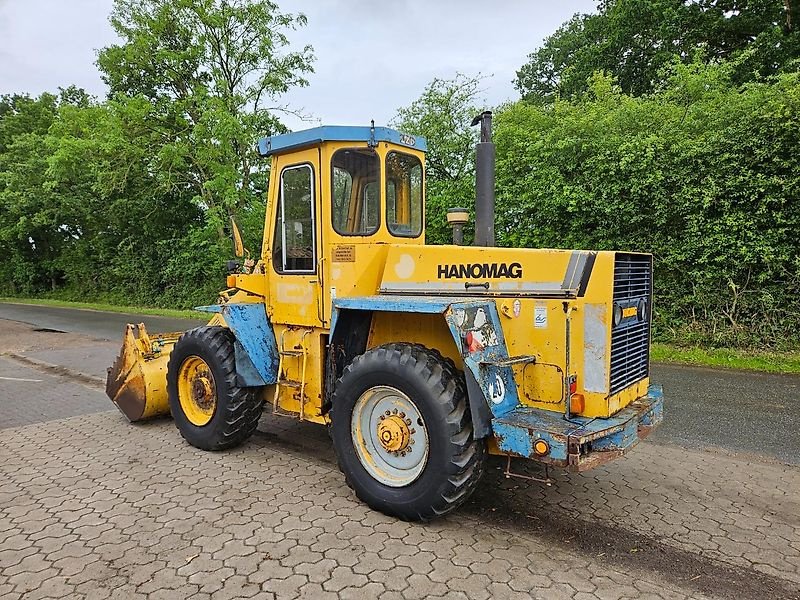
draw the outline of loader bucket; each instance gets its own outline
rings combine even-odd
[[[119,355],[107,372],[106,393],[119,410],[132,422],[170,413],[167,388],[167,368],[168,358],[174,345],[181,333],[159,334],[151,339],[142,323],[137,325],[127,324],[125,332],[122,347]]]

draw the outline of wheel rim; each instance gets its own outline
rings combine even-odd
[[[181,365],[178,374],[178,398],[182,411],[191,424],[198,426],[203,426],[209,423],[213,416],[217,405],[216,387],[213,375],[209,366],[202,358],[193,355],[186,358]]]
[[[429,439],[422,415],[412,400],[400,390],[387,386],[375,386],[364,392],[354,406],[351,421],[351,436],[360,463],[373,478],[383,484],[392,487],[401,487],[409,485],[419,477],[426,465],[429,452]]]

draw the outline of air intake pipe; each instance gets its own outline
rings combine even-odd
[[[492,140],[492,111],[485,111],[473,119],[472,126],[481,125],[480,140],[476,147],[476,213],[474,246],[495,246],[495,219],[494,215],[495,193],[495,146]]]

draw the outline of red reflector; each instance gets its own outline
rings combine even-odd
[[[570,394],[575,394],[577,390],[577,382],[575,378],[571,378],[569,388]]]

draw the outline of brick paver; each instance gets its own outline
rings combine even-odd
[[[800,469],[783,464],[645,442],[627,457],[584,475],[554,472],[552,486],[504,478],[501,461],[493,460],[486,477],[468,504],[444,520],[424,525],[403,523],[371,511],[359,503],[338,472],[325,428],[265,415],[256,435],[244,447],[224,453],[204,453],[185,444],[168,418],[130,426],[98,390],[0,358],[0,378],[0,397],[0,599],[29,598],[395,598],[800,598]],[[521,461],[514,470],[542,478],[543,468]],[[37,349],[56,361],[58,347]]]
[[[22,365],[8,358],[0,357],[0,387],[0,429],[101,411],[113,410],[104,394],[88,389],[84,386]]]
[[[478,505],[498,489],[505,510],[529,513],[532,506],[545,506],[551,518],[579,515],[584,521],[627,529],[670,546],[790,580],[800,589],[800,469],[783,465],[744,460],[708,451],[689,451],[679,447],[642,443],[626,458],[585,474],[555,475],[553,486],[521,486],[500,476],[489,477],[472,501]],[[521,470],[543,475],[543,468],[523,465]]]
[[[168,419],[131,427],[114,411],[6,429],[0,439],[0,595],[4,598],[82,597],[91,598],[163,597],[222,598],[258,597],[461,598],[540,597],[622,597],[679,598],[700,597],[652,574],[616,568],[600,559],[544,544],[535,536],[482,525],[464,513],[427,525],[403,523],[372,511],[357,501],[330,463],[280,446],[261,435],[241,449],[212,455],[186,446]]]

